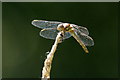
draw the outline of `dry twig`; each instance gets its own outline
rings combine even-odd
[[[49,80],[50,78],[50,74],[52,61],[54,56],[54,54],[57,48],[59,42],[60,43],[61,43],[63,38],[64,33],[63,32],[59,32],[56,38],[54,45],[53,45],[51,50],[49,54],[48,54],[46,59],[44,63],[44,66],[42,72],[42,80]]]

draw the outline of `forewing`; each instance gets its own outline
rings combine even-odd
[[[87,28],[73,24],[72,24],[74,28],[78,30],[82,33],[83,33],[87,35],[89,35],[89,32]]]
[[[32,23],[32,25],[36,26],[36,27],[44,29],[42,28],[57,28],[57,26],[61,23],[63,22],[51,21],[39,20],[33,20]]]
[[[93,39],[89,36],[85,34],[78,31],[76,31],[77,34],[83,43],[87,46],[93,46],[94,44],[94,43]]]
[[[48,28],[44,30],[41,30],[40,32],[40,36],[41,36],[48,39],[56,39],[57,35],[59,31],[57,29],[53,28]],[[71,35],[69,32],[66,32],[63,38],[64,39],[66,39],[72,36]]]

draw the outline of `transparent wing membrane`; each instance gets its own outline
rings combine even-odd
[[[40,32],[40,36],[41,36],[48,39],[55,39],[57,35],[58,31],[55,29],[48,28],[44,30],[41,30]]]
[[[73,24],[72,24],[74,28],[78,30],[82,33],[87,34],[85,35],[89,35],[89,30],[88,32],[87,28],[80,26]]]
[[[39,28],[43,28],[41,29],[48,28],[57,28],[57,26],[61,23],[63,22],[50,21],[38,20],[33,20],[32,23],[33,25]]]
[[[87,46],[93,46],[94,44],[94,43],[93,39],[89,36],[83,33],[81,33],[78,31],[76,31],[77,34],[82,42]]]
[[[40,36],[41,36],[48,39],[56,39],[56,37],[59,31],[54,28],[46,28],[48,29],[44,29],[40,31]],[[66,32],[63,39],[67,39],[67,38],[71,37],[71,34],[68,32]]]

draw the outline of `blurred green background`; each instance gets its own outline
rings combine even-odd
[[[46,52],[50,51],[51,48],[54,42],[54,40],[45,39],[45,38],[39,36],[39,32],[41,29],[34,27],[31,23],[31,21],[35,19],[42,20],[46,20],[59,21],[71,23],[84,26],[89,30],[90,34],[90,36],[94,39],[95,45],[91,47],[88,47],[90,53],[86,54],[81,47],[73,37],[70,38],[66,40],[61,44],[60,43],[55,54],[52,66],[51,75],[52,78],[117,78],[118,76],[118,63],[117,42],[117,16],[118,18],[117,9],[117,3],[82,3],[78,2],[74,3],[57,3],[53,2],[49,3],[35,2],[18,2],[14,3],[10,2],[4,2],[2,6],[3,12],[2,21],[3,19],[2,26],[2,36],[3,34],[2,41],[3,39],[2,48],[3,52],[2,57],[3,58],[2,65],[3,68],[2,75],[3,78],[39,78],[41,77],[41,73],[44,61],[46,58]]]

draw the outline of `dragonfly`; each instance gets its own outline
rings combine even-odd
[[[87,28],[82,26],[79,26],[75,24],[66,23],[57,21],[53,21],[41,20],[33,20],[32,22],[32,26],[33,25],[38,28],[41,28],[42,29],[39,34],[41,35],[39,36],[41,36],[48,39],[56,39],[57,34],[61,31],[65,32],[64,33],[63,40],[66,39],[70,38],[72,36],[75,38],[78,43],[82,46],[83,50],[87,53],[89,53],[89,52],[86,46],[93,46],[94,44],[94,40],[89,36],[89,32]]]

